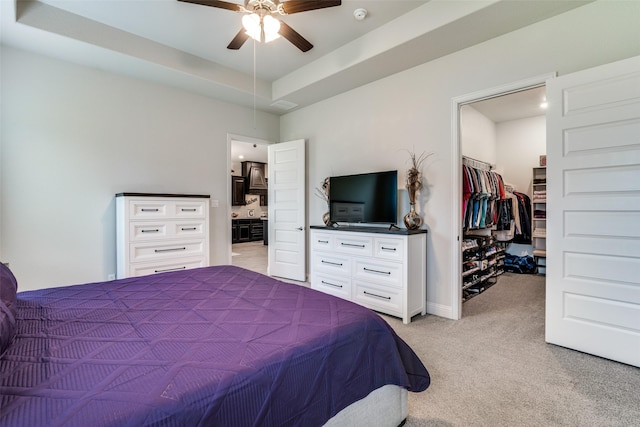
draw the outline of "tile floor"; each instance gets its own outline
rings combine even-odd
[[[262,241],[258,241],[256,242],[252,242],[232,244],[232,265],[240,267],[266,275],[267,275],[268,257],[268,246],[264,245]],[[294,281],[279,277],[275,277],[278,279],[286,282],[308,287],[310,287],[310,283],[308,281],[302,282]]]
[[[264,245],[262,241],[257,241],[255,242],[237,243],[232,245],[232,265],[244,268],[267,275],[268,253],[268,246]]]

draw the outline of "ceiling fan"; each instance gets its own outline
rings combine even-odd
[[[337,6],[341,6],[341,0],[290,0],[286,1],[274,0],[245,0],[244,5],[220,0],[179,0],[179,1],[201,5],[225,9],[246,14],[242,18],[243,27],[226,48],[237,50],[251,37],[258,41],[268,42],[281,36],[288,40],[302,51],[306,52],[314,47],[311,43],[284,22],[272,16],[275,15],[286,15],[313,10]]]

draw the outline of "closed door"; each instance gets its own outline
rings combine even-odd
[[[640,56],[547,81],[547,97],[549,104],[547,119],[547,210],[551,213],[547,221],[546,338],[548,342],[636,366],[640,365]]]
[[[305,171],[306,167],[305,152],[305,140],[295,141],[273,144],[268,147],[269,162],[268,179],[269,205],[268,209],[269,223],[269,260],[268,271],[269,275],[300,281],[306,281],[306,188]]]

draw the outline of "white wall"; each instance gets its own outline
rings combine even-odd
[[[539,156],[546,153],[546,116],[540,116],[503,122],[496,124],[497,146],[497,171],[502,174],[504,180],[515,187],[516,191],[527,194],[532,199],[532,169],[539,165]],[[533,244],[518,244],[512,243],[507,249],[508,253],[520,256],[533,254]]]
[[[534,117],[498,123],[496,127],[497,143],[497,160],[498,170],[506,181],[514,185],[517,191],[532,196],[532,168],[539,166],[539,156],[546,154],[546,116]]]
[[[427,185],[420,198],[419,211],[423,213],[428,231],[428,312],[450,317],[453,305],[452,291],[458,283],[452,253],[458,251],[459,243],[452,236],[452,231],[459,222],[460,213],[451,211],[452,197],[458,197],[460,190],[452,186],[453,169],[451,108],[452,98],[555,71],[561,75],[640,54],[640,4],[636,2],[596,2],[564,14],[389,77],[283,116],[281,120],[281,140],[308,139],[309,177],[309,195],[325,176],[379,170],[400,169],[402,178],[408,165],[406,150],[434,152],[424,170]],[[325,207],[320,199],[309,196],[309,223],[320,224]]]
[[[460,153],[465,156],[488,163],[495,166],[497,161],[497,137],[496,124],[470,105],[463,105],[460,111]]]
[[[115,194],[119,192],[152,192],[206,194],[220,201],[220,207],[211,209],[211,257],[214,264],[227,263],[230,249],[229,180],[227,141],[228,133],[272,140],[279,139],[279,118],[270,114],[258,113],[255,129],[252,110],[172,88],[105,72],[2,47],[2,236],[1,247],[3,259],[10,262],[22,290],[102,280],[115,271]]]

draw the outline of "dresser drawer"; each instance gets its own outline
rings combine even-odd
[[[403,270],[402,265],[403,264],[367,258],[360,259],[358,258],[354,260],[354,278],[365,280],[370,282],[382,284],[399,288],[402,288],[402,280]]]
[[[206,214],[207,202],[200,200],[178,200],[164,199],[146,200],[129,200],[129,214],[131,220],[141,220],[159,218],[205,218]]]
[[[191,256],[201,256],[205,254],[204,239],[199,240],[181,241],[175,241],[171,242],[163,241],[147,243],[136,243],[130,245],[130,262],[141,262],[171,258]]]
[[[373,246],[373,239],[369,237],[356,235],[352,236],[347,233],[341,233],[346,235],[336,236],[334,250],[341,253],[345,253],[354,255],[371,256],[373,252],[372,248]]]
[[[349,277],[337,277],[320,273],[315,273],[311,282],[311,288],[326,293],[346,299],[351,299],[351,285]]]
[[[130,241],[135,242],[179,238],[205,238],[205,232],[206,228],[203,220],[194,220],[176,221],[168,220],[166,221],[133,221],[129,223]]]
[[[402,291],[399,289],[395,289],[375,286],[365,282],[354,280],[353,284],[355,291],[355,302],[370,308],[374,310],[378,309],[383,312],[394,315],[402,315]]]
[[[171,215],[173,207],[169,201],[155,199],[157,200],[129,200],[129,215],[131,220],[140,219],[166,218]]]
[[[398,261],[404,260],[404,240],[397,238],[374,238],[374,255],[376,258],[380,258]]]
[[[157,239],[157,240],[164,239],[171,235],[171,226],[167,222],[161,221],[154,222],[150,221],[146,221],[142,222],[129,222],[129,235],[130,241],[147,241]]]
[[[172,224],[173,226],[174,236],[182,238],[205,238],[205,230],[207,229],[204,221],[200,221],[196,220],[192,221],[184,220],[186,221],[179,221]]]
[[[172,271],[177,271],[208,266],[208,264],[204,258],[205,257],[194,257],[190,258],[184,258],[177,260],[168,260],[164,262],[155,262],[132,264],[130,270],[130,276],[140,276]]]
[[[329,273],[341,275],[350,275],[351,271],[351,262],[348,257],[340,256],[339,254],[333,255],[325,253],[314,253],[312,260],[314,270]]]
[[[331,249],[333,246],[334,238],[335,237],[327,233],[322,233],[312,232],[311,237],[311,248],[314,250],[326,251]]]
[[[207,205],[205,201],[176,201],[174,204],[174,208],[173,215],[178,218],[204,218]]]

